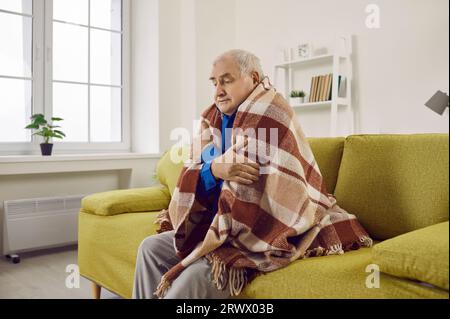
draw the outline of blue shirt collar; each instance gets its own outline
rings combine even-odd
[[[224,114],[226,113],[222,113],[219,109],[219,111],[221,114],[223,119],[225,119],[229,121],[230,120],[235,118],[238,108],[236,108],[236,110],[232,113],[234,114],[229,115]]]

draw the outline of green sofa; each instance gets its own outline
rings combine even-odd
[[[374,247],[347,252],[343,255],[315,257],[295,261],[285,268],[256,277],[238,298],[449,298],[449,138],[448,134],[412,134],[408,135],[353,135],[346,138],[308,138],[324,178],[328,191],[336,196],[339,205],[356,216],[375,241]],[[119,190],[91,195],[84,198],[79,216],[78,261],[81,275],[93,281],[94,297],[99,298],[101,286],[125,298],[131,298],[137,250],[140,243],[145,237],[154,234],[157,226],[154,222],[159,211],[168,207],[182,165],[171,163],[168,151],[158,163],[157,173],[161,186],[126,190]]]

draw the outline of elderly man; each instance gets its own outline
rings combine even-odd
[[[372,245],[372,241],[355,217],[338,206],[333,195],[328,193],[316,160],[293,111],[284,98],[265,80],[257,57],[246,51],[232,50],[218,57],[214,63],[210,79],[215,87],[215,103],[202,112],[200,133],[191,146],[190,159],[183,167],[168,209],[162,211],[158,219],[162,233],[146,238],[140,245],[137,258],[133,297],[140,298],[222,298],[239,295],[247,284],[258,274],[279,269],[300,258],[344,253],[344,251]]]
[[[238,107],[251,93],[264,77],[259,59],[253,54],[240,50],[232,50],[221,55],[214,61],[210,80],[215,88],[214,101],[223,118],[221,134],[222,138],[222,151],[228,149],[231,143],[229,134],[225,134],[227,130],[232,128]],[[133,298],[155,298],[154,294],[163,274],[181,260],[177,255],[173,245],[174,231],[169,231],[157,235],[148,237],[141,243],[138,253],[133,294]],[[217,158],[221,151],[217,147],[213,150],[206,148],[202,157],[203,163],[200,181],[197,188],[198,196],[205,206],[216,212],[218,200],[223,181],[228,180],[246,184],[251,184],[259,179],[259,165],[255,163],[227,163]],[[218,290],[210,279],[211,266],[205,258],[201,258],[191,265],[173,283],[165,298],[227,298],[230,294],[228,289]],[[203,158],[216,157],[215,161],[203,161]]]

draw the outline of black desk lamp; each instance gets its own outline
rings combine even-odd
[[[435,112],[441,115],[443,115],[444,112],[447,107],[449,107],[449,96],[445,93],[441,91],[437,91],[430,99],[429,101],[425,103],[425,105]]]

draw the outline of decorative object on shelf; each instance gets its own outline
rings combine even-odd
[[[303,44],[299,44],[296,46],[295,55],[295,59],[301,59],[308,58],[312,56],[312,47],[311,43],[301,43]]]
[[[291,106],[294,105],[298,105],[302,103],[304,103],[305,93],[303,90],[298,91],[296,90],[292,90],[290,94],[290,102]]]
[[[44,137],[44,143],[40,143],[41,153],[44,156],[49,156],[52,154],[53,144],[49,142],[51,138],[56,138],[63,139],[66,135],[61,131],[55,129],[61,126],[55,126],[49,123],[45,118],[44,114],[35,114],[31,117],[32,123],[25,127],[25,129],[39,130],[31,135],[38,135]],[[63,118],[53,117],[50,119],[54,122],[63,121]]]
[[[439,90],[425,103],[426,106],[435,112],[441,115],[445,112],[445,109],[449,107],[449,95]]]

